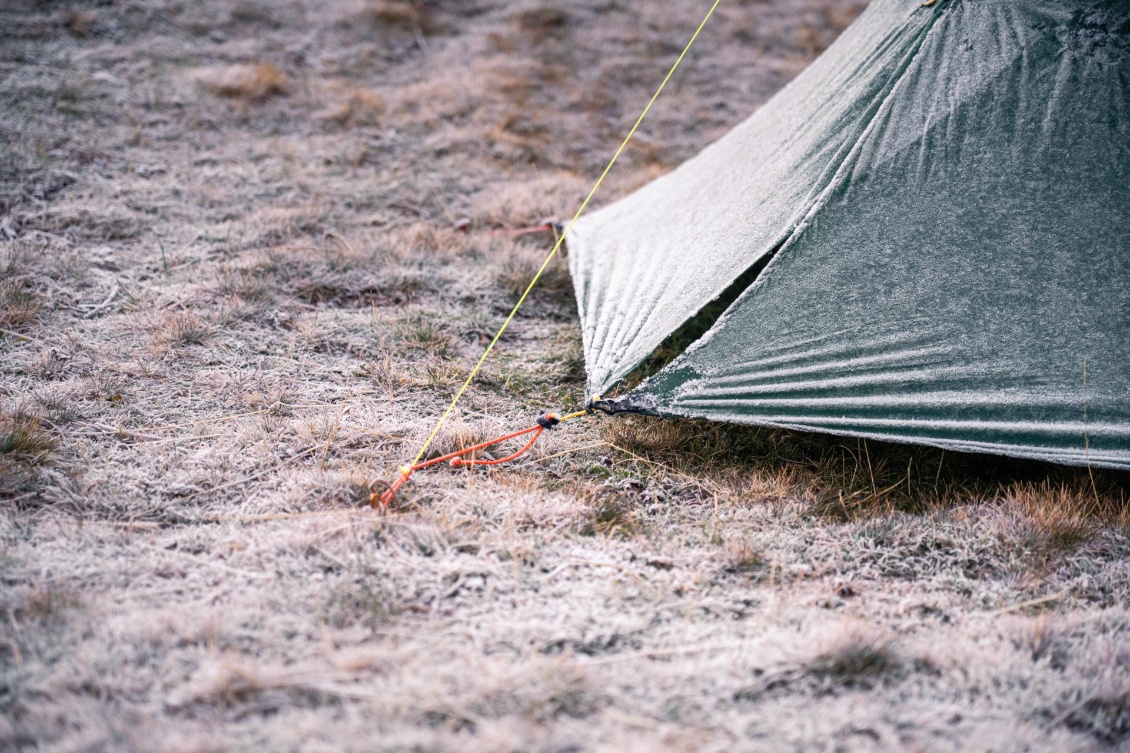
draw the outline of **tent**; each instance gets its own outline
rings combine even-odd
[[[605,395],[656,359],[655,352],[676,345],[682,353],[604,408],[799,429],[1078,464],[1130,469],[1130,5],[1123,0],[936,0],[875,0],[829,49],[753,116],[672,172],[578,222],[568,237],[568,256],[581,318],[590,396]]]

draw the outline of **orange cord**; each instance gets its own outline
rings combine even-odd
[[[399,476],[390,484],[384,484],[383,491],[375,490],[370,493],[370,504],[374,509],[387,510],[395,497],[396,493],[410,477],[416,471],[448,461],[453,467],[470,466],[493,466],[514,460],[530,450],[545,427],[540,424],[534,426],[493,439],[426,461],[410,466],[401,467]],[[495,460],[486,460],[464,459],[464,455],[482,450],[499,443],[531,433],[535,434],[525,446],[509,456]]]
[[[451,459],[450,463],[453,467],[470,466],[492,466],[501,464],[516,459],[531,449],[544,428],[538,425],[537,430],[527,444],[513,454],[503,458],[491,460],[477,460],[473,458],[469,460],[458,457]],[[518,435],[509,435],[512,437]]]
[[[563,422],[590,414],[591,410],[586,408],[563,416],[553,413],[542,415],[534,426],[493,439],[435,458],[408,466],[401,466],[397,477],[391,484],[381,481],[376,481],[371,485],[370,504],[372,508],[383,512],[388,510],[400,488],[406,483],[414,472],[448,461],[452,467],[495,466],[515,460],[530,450],[543,431],[550,429]],[[491,460],[466,459],[464,456],[508,440],[523,436],[528,434],[534,434],[525,445],[515,452],[505,457]]]

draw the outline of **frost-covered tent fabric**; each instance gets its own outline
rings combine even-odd
[[[795,428],[1096,466],[1130,468],[1130,4],[1122,0],[940,0],[929,8],[914,0],[876,0],[830,49],[753,116],[678,169],[577,223],[568,239],[569,261],[581,316],[590,395],[604,394],[758,261],[771,260],[703,337],[619,402],[625,408],[660,414]]]

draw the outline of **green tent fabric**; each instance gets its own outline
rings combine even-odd
[[[569,261],[581,316],[590,395],[603,394],[641,363],[655,348],[761,259],[772,259],[702,338],[618,403],[623,409],[810,430],[1079,464],[1130,469],[1130,3],[1116,1],[944,0],[925,8],[916,0],[876,0],[825,54],[745,123],[667,176],[578,222],[569,238]]]

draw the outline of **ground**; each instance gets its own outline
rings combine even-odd
[[[7,0],[0,14],[0,749],[16,751],[533,751],[1130,750],[1130,520],[1126,476],[745,428],[619,417],[578,419],[546,435],[527,460],[491,470],[438,468],[417,474],[387,515],[365,508],[369,483],[409,460],[554,241],[549,234],[510,231],[572,214],[709,6],[704,0],[535,2],[515,1],[242,0]],[[825,48],[862,8],[847,0],[725,0],[595,201],[604,204],[670,169],[746,117]],[[440,436],[436,452],[529,425],[539,409],[575,409],[583,400],[583,363],[568,271],[557,259]]]

